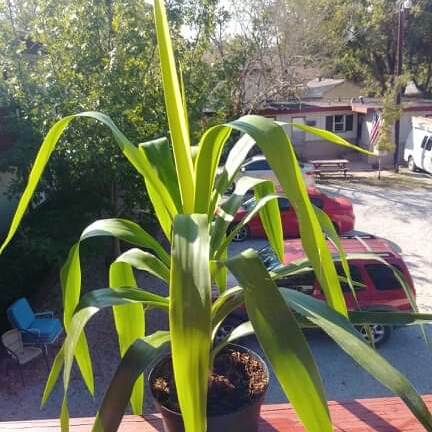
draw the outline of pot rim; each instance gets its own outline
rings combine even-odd
[[[267,364],[261,356],[253,350],[249,348],[242,345],[233,343],[228,343],[222,350],[226,348],[238,349],[240,351],[247,352],[253,355],[261,364],[266,374],[267,378],[267,382],[261,396],[250,402],[255,403],[259,402],[262,403],[265,397],[269,384],[270,380],[270,376],[269,371]],[[180,412],[172,410],[164,405],[154,396],[153,392],[151,379],[154,372],[158,365],[164,361],[172,357],[170,352],[162,358],[157,361],[157,362],[150,370],[147,377],[147,382],[148,382],[150,391],[153,398],[158,405],[166,411],[175,415],[181,416]],[[223,414],[212,415],[208,414],[207,417],[221,417],[234,414],[248,408],[251,404],[247,404],[231,412]]]

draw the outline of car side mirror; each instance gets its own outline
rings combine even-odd
[[[241,172],[245,172],[246,170],[246,168],[245,167],[241,167],[240,170]]]

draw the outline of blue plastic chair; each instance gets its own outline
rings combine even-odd
[[[49,311],[38,313],[34,313],[26,298],[20,298],[11,305],[7,310],[7,314],[10,322],[13,327],[21,331],[24,344],[39,344],[45,347],[45,352],[47,352],[47,344],[55,343],[63,330],[62,324],[58,318],[54,318],[53,312]]]

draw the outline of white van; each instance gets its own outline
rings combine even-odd
[[[411,171],[415,171],[417,169],[421,169],[431,174],[432,174],[432,118],[420,117],[412,117],[412,128],[405,143],[404,154],[404,160],[408,162],[408,166]]]

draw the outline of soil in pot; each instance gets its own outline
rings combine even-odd
[[[269,377],[268,371],[261,359],[252,352],[242,347],[232,345],[223,349],[216,357],[213,370],[209,380],[207,411],[209,417],[228,414],[241,409],[260,399],[262,400],[268,385]],[[153,395],[160,404],[172,411],[179,412],[179,408],[173,374],[171,357],[168,357],[158,364],[156,368],[152,371],[150,383]]]

